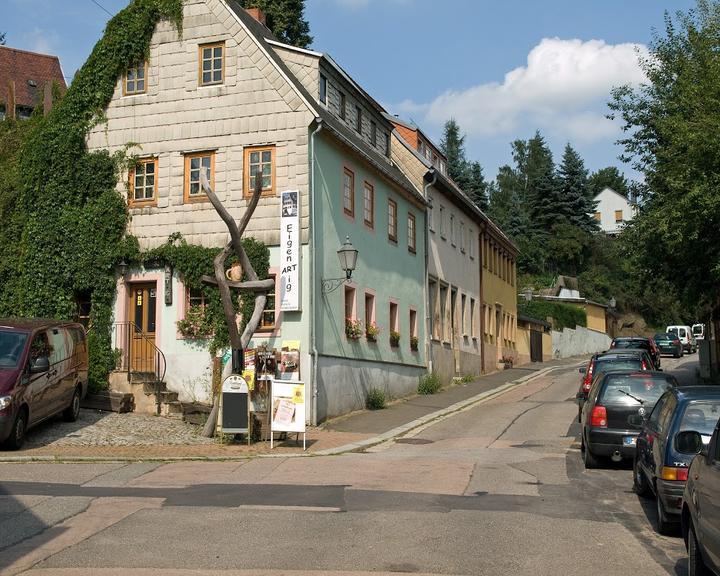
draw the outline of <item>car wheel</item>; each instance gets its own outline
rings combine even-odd
[[[27,413],[25,409],[21,409],[18,413],[13,424],[10,436],[9,436],[4,445],[8,450],[17,450],[21,448],[24,442],[27,425]]]
[[[656,494],[656,504],[658,520],[657,521],[657,526],[658,532],[662,535],[673,535],[677,532],[679,525],[677,522],[673,522],[669,520],[665,511],[665,508],[659,495]]]
[[[688,534],[688,576],[711,576],[711,572],[705,564],[699,547],[693,526],[691,524]]]
[[[65,421],[70,422],[74,422],[78,419],[80,410],[81,393],[79,387],[75,389],[70,405],[63,411],[63,417]]]
[[[598,458],[592,454],[585,442],[583,441],[581,445],[581,449],[583,460],[584,465],[586,469],[594,469],[599,467],[600,463]]]
[[[648,482],[638,463],[637,456],[633,460],[633,489],[638,496],[647,497],[652,493]]]

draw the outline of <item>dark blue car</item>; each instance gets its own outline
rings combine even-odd
[[[637,448],[633,467],[634,489],[640,496],[656,496],[658,520],[658,531],[662,534],[674,533],[679,527],[683,493],[688,476],[688,469],[695,454],[694,450],[687,450],[678,434],[684,431],[698,431],[707,445],[720,416],[720,386],[691,386],[669,389],[658,401],[650,415],[645,421],[637,441]]]

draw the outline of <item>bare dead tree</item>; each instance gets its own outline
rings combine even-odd
[[[230,234],[230,240],[214,260],[214,277],[203,276],[201,281],[218,286],[230,340],[230,344],[233,349],[245,349],[260,323],[261,317],[267,301],[267,293],[274,290],[275,283],[274,279],[259,280],[257,274],[242,245],[242,236],[258,204],[262,190],[262,175],[258,173],[255,180],[253,194],[240,221],[236,223],[210,186],[204,170],[200,172],[200,184],[214,208],[225,223]],[[239,333],[231,289],[247,290],[255,293],[255,302],[253,312],[246,324],[242,334]],[[229,281],[225,274],[225,263],[228,257],[234,253],[247,277],[247,281]],[[215,397],[213,407],[202,433],[207,437],[213,437],[219,410],[219,396]]]

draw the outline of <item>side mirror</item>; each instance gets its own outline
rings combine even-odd
[[[585,367],[581,367],[583,368],[579,368],[579,370],[578,370],[580,374],[585,374],[587,372],[587,368]]]
[[[693,431],[684,431],[679,433],[678,433],[675,439],[675,447],[679,453],[689,455],[702,453],[704,447],[707,452],[707,448],[704,445],[700,433]]]
[[[49,370],[49,358],[46,356],[41,356],[31,360],[30,365],[30,373],[34,374],[46,372]]]

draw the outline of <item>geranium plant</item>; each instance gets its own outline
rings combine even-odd
[[[347,338],[353,340],[357,340],[361,337],[363,333],[363,329],[362,324],[360,320],[346,319],[345,322],[345,331]]]
[[[393,347],[398,347],[399,345],[401,336],[399,332],[395,331],[391,331],[390,334],[390,345]]]
[[[177,322],[178,331],[185,337],[194,339],[207,338],[213,334],[213,327],[206,317],[204,306],[191,306],[186,310],[185,318]]]
[[[417,336],[411,336],[410,341],[410,346],[412,351],[418,351],[419,344],[419,340]]]
[[[366,326],[365,333],[367,341],[372,342],[377,342],[377,338],[380,333],[381,329],[375,322],[372,322]]]

